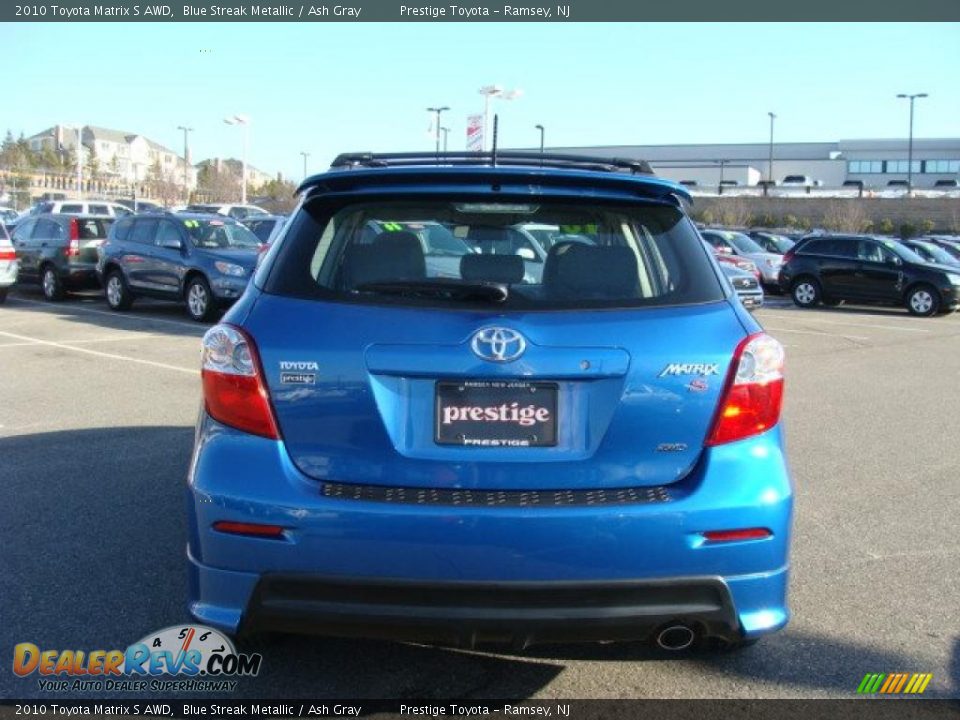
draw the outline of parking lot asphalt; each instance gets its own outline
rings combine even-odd
[[[960,442],[956,441],[960,374],[960,315],[918,320],[900,310],[867,308],[799,310],[776,298],[756,316],[787,348],[786,434],[797,495],[791,583],[792,621],[786,630],[740,652],[667,655],[634,644],[536,647],[520,653],[461,651],[408,644],[286,636],[257,639],[243,648],[265,656],[260,676],[240,680],[234,698],[659,698],[852,697],[867,672],[926,672],[934,676],[925,696],[960,698]],[[36,675],[21,680],[10,671],[13,645],[29,641],[45,649],[121,649],[152,631],[185,621],[185,479],[199,397],[198,347],[204,327],[189,321],[175,305],[139,301],[132,313],[114,314],[93,295],[50,305],[33,288],[18,288],[0,308],[0,668],[0,696],[7,698],[57,698],[39,690]]]

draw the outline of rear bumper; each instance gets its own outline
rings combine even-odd
[[[522,647],[538,643],[643,639],[669,624],[687,624],[706,636],[735,640],[741,636],[730,592],[721,578],[692,578],[652,581],[593,582],[572,584],[559,582],[523,583],[416,582],[392,580],[338,579],[272,574],[261,577],[250,601],[240,632],[265,630],[433,642],[471,648],[479,642],[503,642]]]
[[[61,278],[65,285],[73,289],[87,289],[98,288],[101,286],[100,279],[97,273],[95,264],[67,264],[61,270]]]
[[[325,496],[321,484],[299,473],[280,443],[236,432],[202,416],[189,479],[189,612],[199,621],[230,633],[271,630],[407,639],[469,645],[480,640],[508,641],[522,645],[536,642],[643,638],[668,621],[696,625],[706,634],[728,639],[757,636],[782,628],[787,622],[788,555],[793,493],[782,450],[779,427],[755,438],[710,449],[687,478],[670,486],[669,499],[656,502],[537,507],[403,503]],[[212,530],[217,520],[274,524],[287,528],[279,540],[233,535]],[[703,531],[763,527],[772,533],[765,539],[712,544],[704,540]]]

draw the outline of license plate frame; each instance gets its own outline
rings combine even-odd
[[[434,440],[437,445],[505,449],[542,448],[555,447],[558,442],[559,383],[546,381],[501,380],[465,380],[461,381],[437,381],[434,390]],[[498,419],[491,419],[488,410],[496,415]],[[477,420],[477,410],[481,411],[482,418]],[[451,408],[451,412],[445,413],[445,408]]]

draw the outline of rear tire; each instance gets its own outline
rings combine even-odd
[[[804,308],[808,308],[815,307],[821,300],[822,295],[819,283],[814,279],[810,277],[801,277],[794,282],[791,288],[791,297],[795,305]]]
[[[905,302],[907,308],[910,313],[916,316],[927,317],[937,314],[941,304],[940,296],[936,289],[929,285],[925,284],[920,284],[910,289],[907,294]]]
[[[41,286],[45,299],[49,301],[58,302],[64,300],[65,292],[62,281],[54,266],[48,264],[43,267],[41,273]]]
[[[215,309],[215,304],[211,289],[205,278],[201,276],[196,276],[189,281],[185,290],[185,297],[188,313],[193,320],[199,322],[206,322],[212,319]]]
[[[114,269],[108,273],[104,286],[104,292],[107,303],[110,308],[115,311],[124,311],[129,310],[132,305],[134,299],[124,278],[121,271]]]
[[[8,288],[0,288],[0,304],[4,303],[7,297],[8,292]]]

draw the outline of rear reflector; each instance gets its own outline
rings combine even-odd
[[[213,523],[213,529],[223,533],[278,539],[282,538],[285,528],[281,526],[264,524],[224,521],[218,521]]]
[[[761,539],[772,536],[772,532],[765,528],[749,528],[745,529],[702,532],[702,534],[707,541],[711,543],[717,543]]]
[[[747,438],[769,430],[779,421],[783,394],[783,374],[784,352],[779,342],[763,333],[757,333],[744,339],[735,350],[731,369],[712,429],[705,444],[711,446],[723,444]]]

